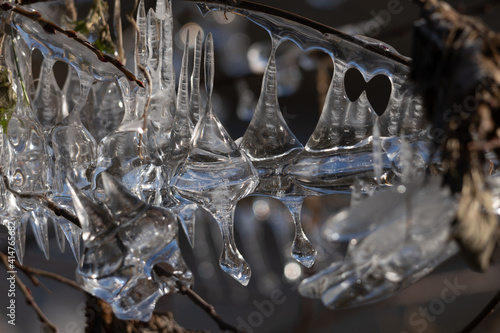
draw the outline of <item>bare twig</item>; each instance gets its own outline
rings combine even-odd
[[[78,36],[75,31],[63,29],[54,23],[43,18],[39,12],[35,11],[29,11],[21,7],[8,2],[2,2],[0,5],[1,10],[14,12],[40,24],[43,27],[44,31],[50,34],[55,34],[56,31],[63,34],[69,38],[70,38],[92,51],[101,62],[108,62],[114,66],[126,76],[128,80],[136,82],[139,86],[144,88],[144,84],[133,74],[117,59],[103,53],[89,42],[79,37]]]
[[[27,266],[21,264],[15,260],[14,265],[22,271],[29,277],[33,277],[36,279],[34,276],[35,275],[49,278],[69,286],[81,292],[87,292],[79,286],[76,282],[72,280],[55,273],[39,269]],[[6,255],[0,252],[0,255],[4,256]]]
[[[11,274],[15,276],[15,280],[20,289],[24,295],[26,299],[28,305],[32,307],[36,313],[40,321],[46,325],[52,332],[57,332],[57,328],[43,312],[39,307],[36,302],[28,288],[21,280],[18,276],[17,273],[10,270],[10,266],[7,257],[4,253],[1,253],[0,258],[7,271]]]
[[[238,329],[234,326],[224,321],[214,308],[214,306],[205,301],[203,298],[179,280],[176,281],[177,288],[181,294],[188,296],[193,302],[201,308],[218,324],[220,329],[224,331],[238,332]]]
[[[121,1],[119,0],[115,0],[113,21],[116,34],[116,47],[118,54],[118,58],[121,62],[125,64],[126,63],[125,52],[123,46],[123,34],[121,16]]]
[[[472,321],[460,332],[463,333],[467,333],[471,332],[485,319],[491,314],[493,313],[500,302],[500,290]]]
[[[76,21],[77,19],[77,10],[75,6],[74,0],[64,0],[64,4],[66,8],[66,13],[69,18],[73,21]]]
[[[139,158],[144,159],[142,152],[142,147],[144,143],[143,141],[143,137],[147,131],[147,121],[148,117],[147,117],[150,105],[152,92],[152,82],[151,77],[149,73],[145,67],[141,63],[140,65],[139,57],[137,50],[135,51],[136,57],[135,61],[137,67],[144,76],[148,85],[148,94],[143,113],[142,118],[143,122],[142,129],[142,133],[139,133]],[[133,13],[134,13],[137,7],[137,0],[135,0],[132,12],[126,15],[127,19],[130,23],[136,33],[137,39],[141,38],[140,37],[140,32],[137,23],[133,17]],[[135,47],[137,48],[137,44]]]
[[[224,331],[239,332],[246,332],[239,330],[234,326],[224,321],[215,309],[213,305],[210,304],[206,301],[199,295],[181,281],[180,277],[173,273],[169,265],[165,263],[160,263],[154,266],[154,270],[158,275],[167,277],[168,278],[176,277],[176,286],[180,294],[186,295],[197,305],[201,308],[218,324],[220,329]]]

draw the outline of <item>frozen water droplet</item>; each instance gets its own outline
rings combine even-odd
[[[314,263],[317,252],[312,245],[305,234],[302,228],[301,221],[301,217],[300,217],[303,199],[292,198],[286,198],[286,197],[280,200],[285,204],[292,215],[293,220],[295,227],[295,234],[291,249],[292,257],[309,269]]]
[[[217,118],[212,108],[211,101],[211,94],[213,87],[213,76],[214,68],[212,35],[208,34],[205,45],[205,74],[208,99],[205,111],[196,127],[187,159],[174,178],[172,183],[175,190],[183,197],[199,204],[212,213],[219,225],[223,236],[223,250],[219,261],[221,268],[245,286],[248,282],[250,277],[250,269],[239,252],[234,242],[233,225],[234,208],[238,200],[251,193],[257,184],[257,173],[248,159],[239,149]]]

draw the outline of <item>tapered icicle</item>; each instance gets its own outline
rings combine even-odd
[[[273,44],[269,60],[265,71],[260,95],[254,115],[244,135],[240,144],[240,148],[246,152],[252,160],[281,156],[295,149],[303,149],[302,145],[288,127],[279,107],[277,91],[277,73],[275,56],[279,41],[273,38]]]
[[[29,220],[37,243],[39,247],[43,252],[47,260],[49,259],[49,244],[48,229],[47,212],[37,207],[35,210],[24,213],[29,215]]]
[[[147,205],[133,194],[122,184],[114,177],[103,171],[102,176],[103,185],[106,198],[104,202],[107,206],[119,220],[127,219],[129,215],[136,214]]]
[[[158,68],[160,61],[160,41],[159,39],[161,35],[160,32],[161,27],[158,20],[157,16],[154,10],[152,8],[148,11],[147,18],[147,46],[148,44],[147,53],[147,67],[151,73],[156,72]]]
[[[380,132],[378,116],[375,120],[373,127],[373,131],[372,138],[373,138],[372,143],[373,162],[374,174],[377,182],[380,186],[382,177],[383,167],[383,159]]]
[[[188,154],[189,146],[194,127],[190,116],[188,94],[188,72],[189,40],[189,31],[187,32],[186,39],[182,61],[177,98],[177,105],[175,113],[171,136],[170,147],[168,162],[170,174],[170,178],[172,177],[179,164],[183,162]]]
[[[135,63],[136,61],[135,70],[135,75],[140,79],[144,79],[144,76],[141,72],[138,65],[147,66],[147,20],[144,2],[144,0],[140,0],[137,11],[137,16],[136,21],[138,29],[138,32],[136,32],[135,42],[136,48],[136,56]]]
[[[103,232],[113,225],[113,224],[106,209],[102,205],[98,206],[90,199],[77,187],[70,181],[67,181],[66,184],[70,191],[74,206],[82,228],[82,237],[84,241],[92,239],[97,235]]]
[[[344,128],[347,104],[349,103],[344,91],[344,77],[346,70],[346,65],[339,59],[334,60],[334,73],[325,100],[321,115],[317,125],[306,145],[305,149],[309,151],[322,151],[336,149],[342,144],[342,137],[344,132]]]
[[[69,244],[75,258],[78,264],[80,263],[81,255],[80,246],[82,235],[82,230],[78,227],[72,223],[64,219],[59,219],[58,223],[60,227],[63,231]]]
[[[59,220],[60,219],[52,217],[54,218],[51,218],[56,236],[56,241],[57,239],[58,246],[61,252],[64,253],[65,249],[65,235]]]
[[[198,122],[200,115],[202,107],[200,87],[201,58],[202,54],[202,33],[200,29],[197,34],[195,42],[194,51],[194,59],[193,70],[191,76],[191,86],[190,103],[191,119],[194,125]]]
[[[17,257],[19,261],[22,265],[25,252],[26,229],[27,228],[28,216],[23,216],[22,218],[17,221],[15,231],[15,245]]]

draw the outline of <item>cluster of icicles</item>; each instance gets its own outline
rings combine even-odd
[[[158,297],[175,290],[173,279],[155,275],[153,265],[166,261],[172,269],[174,278],[190,283],[193,278],[183,260],[177,244],[177,220],[193,245],[195,212],[199,206],[210,212],[219,225],[223,238],[220,267],[245,286],[251,277],[250,268],[234,244],[233,215],[238,200],[251,194],[271,196],[283,202],[291,212],[295,226],[291,255],[307,268],[314,264],[316,251],[302,230],[300,212],[303,200],[310,196],[353,191],[352,206],[363,205],[363,209],[347,210],[326,223],[323,229],[326,238],[333,243],[350,243],[345,261],[336,263],[303,282],[299,290],[303,295],[322,298],[326,305],[336,308],[355,305],[386,297],[418,279],[456,251],[455,245],[448,242],[450,214],[456,202],[437,185],[439,180],[418,181],[428,163],[429,153],[421,105],[408,82],[408,68],[379,54],[366,51],[358,45],[265,14],[245,12],[245,16],[270,31],[272,51],[264,74],[261,93],[252,119],[244,136],[235,142],[228,134],[212,109],[214,58],[212,35],[208,34],[204,42],[201,34],[187,36],[177,90],[173,61],[171,0],[157,0],[156,9],[147,13],[142,0],[138,6],[135,73],[147,86],[143,89],[130,82],[112,65],[99,61],[92,52],[62,35],[45,33],[42,26],[19,15],[1,18],[13,28],[5,40],[4,53],[5,64],[12,72],[17,105],[6,132],[0,136],[0,162],[9,182],[10,190],[0,183],[0,222],[15,232],[17,259],[23,260],[26,225],[30,223],[39,246],[48,258],[48,221],[53,221],[60,248],[64,250],[66,237],[78,262],[77,281],[89,292],[109,302],[119,318],[149,320]],[[304,49],[318,48],[330,54],[334,62],[334,74],[318,125],[304,147],[286,125],[278,104],[275,53],[281,41],[290,39]],[[343,75],[352,68],[359,70],[367,82],[377,75],[386,75],[391,81],[391,97],[385,110],[375,113],[364,91],[354,102],[346,98]],[[35,196],[43,195],[78,216],[82,228],[50,212]],[[32,80],[32,52],[36,47],[44,56],[36,91]],[[66,62],[70,68],[63,87],[57,85],[52,69],[56,61]],[[54,2],[36,6],[41,13],[56,22],[62,11]],[[200,91],[200,71],[204,71],[206,99]],[[203,13],[222,9],[218,6],[199,5]],[[411,224],[405,206],[412,204]],[[190,39],[194,39],[194,52],[189,51]],[[145,68],[150,78],[149,82],[139,67]],[[29,199],[16,193],[34,194]],[[187,73],[191,59],[193,71]],[[79,253],[82,239],[84,252]]]

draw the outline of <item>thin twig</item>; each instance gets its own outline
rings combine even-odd
[[[75,6],[74,0],[64,0],[64,4],[66,8],[66,14],[72,21],[76,21],[77,19],[77,10]]]
[[[79,37],[78,36],[75,31],[63,29],[54,23],[43,18],[39,12],[35,11],[29,11],[21,7],[8,2],[2,2],[0,5],[1,10],[14,12],[40,24],[46,33],[53,34],[57,31],[72,39],[92,51],[101,62],[108,62],[114,66],[126,76],[128,80],[136,82],[140,87],[144,88],[143,82],[141,81],[124,66],[124,64],[117,59],[105,54],[102,52],[89,42]]]
[[[20,289],[24,295],[26,299],[28,305],[32,307],[36,313],[40,321],[46,325],[52,332],[57,332],[57,328],[43,312],[39,307],[36,302],[28,288],[21,280],[18,276],[16,272],[11,271],[10,268],[7,257],[4,253],[1,253],[0,258],[7,271],[11,274],[15,276],[15,280]]]
[[[30,277],[35,275],[49,278],[69,286],[81,292],[86,293],[86,291],[79,286],[76,282],[72,280],[55,273],[39,269],[27,266],[21,264],[17,261],[15,261],[14,264],[17,267]],[[1,253],[0,254],[1,255],[5,256],[5,254]]]
[[[119,0],[115,0],[113,21],[116,34],[116,47],[118,55],[118,59],[124,64],[126,64],[126,60],[125,53],[123,46],[123,33],[121,17],[121,1]]]
[[[493,313],[500,302],[500,290],[472,321],[460,332],[463,333],[469,333],[473,331],[479,324],[491,314]]]

